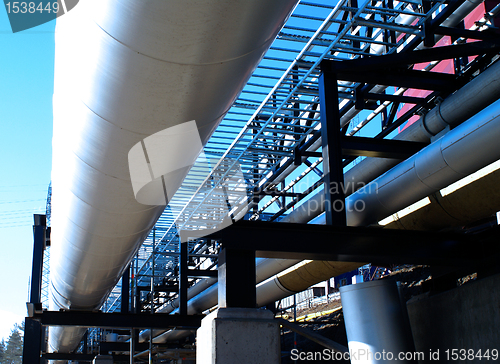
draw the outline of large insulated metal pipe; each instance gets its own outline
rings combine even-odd
[[[491,165],[477,172],[481,176],[478,180],[471,181],[471,177],[466,177],[463,182],[459,181],[455,187],[460,187],[448,193],[448,187],[429,196],[430,203],[410,213],[403,216],[396,214],[392,215],[393,219],[388,221],[384,228],[393,229],[419,230],[434,231],[444,229],[448,229],[473,223],[485,219],[493,217],[500,209],[500,195],[497,188],[500,184],[500,163],[496,162]]]
[[[210,279],[203,279],[188,290],[188,314],[193,314],[200,313],[216,305],[218,301],[218,286],[214,277]],[[256,283],[258,284],[280,272],[298,263],[301,260],[283,259],[266,259],[258,258],[256,261]],[[180,300],[176,298],[157,311],[163,313],[171,313],[178,310]],[[141,331],[139,338],[140,343],[149,339],[150,335],[150,329]],[[156,337],[166,331],[164,330],[153,330],[153,336]]]
[[[353,270],[365,263],[321,261],[303,261],[273,276],[256,286],[257,305],[259,307],[276,301],[280,299],[302,291],[315,284],[330,278]],[[209,309],[217,305],[217,284],[213,286],[192,299],[188,303],[188,313],[193,314],[200,313]],[[192,332],[188,330],[182,330],[173,329],[154,337],[153,343],[163,343],[184,337],[189,336]],[[148,340],[149,329],[141,334],[141,341]],[[287,262],[290,260],[281,260]]]
[[[317,283],[321,282],[344,273],[349,272],[365,264],[366,263],[348,262],[324,261],[309,261],[305,260],[285,271],[280,273],[257,286],[257,305],[262,306],[299,292],[303,291]]]
[[[88,1],[81,3],[65,16],[58,19],[56,31],[55,82],[54,100],[52,253],[51,262],[51,309],[96,309],[101,305],[163,210],[163,206],[144,206],[135,200],[130,179],[127,155],[131,148],[145,138],[167,128],[195,120],[202,144],[206,142],[241,90],[296,4],[296,0],[264,1],[228,0],[222,1],[182,0],[141,2],[129,0]],[[82,329],[51,329],[50,344],[53,351],[67,352],[73,350],[81,338]],[[185,167],[164,177],[169,196],[177,189],[189,168]],[[169,155],[173,160],[182,156]]]
[[[395,281],[387,279],[356,284],[340,287],[340,291],[346,328],[351,364],[376,364],[389,363],[394,360],[401,363],[415,363],[416,361],[406,359],[405,354],[414,352],[413,340],[410,333],[406,328],[397,285]]]

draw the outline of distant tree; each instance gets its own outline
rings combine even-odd
[[[7,343],[3,342],[4,348],[3,356],[1,360],[1,364],[22,364],[23,342],[22,329],[23,331],[23,325],[19,325],[15,324],[8,339]]]
[[[6,345],[4,340],[3,338],[0,342],[0,363],[4,363],[4,354],[5,356]]]

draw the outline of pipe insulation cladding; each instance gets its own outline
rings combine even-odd
[[[396,282],[392,280],[386,279],[360,283],[340,287],[340,291],[351,362],[353,364],[382,364],[389,363],[393,360],[404,364],[417,363],[417,360],[409,360],[404,354],[415,352],[410,328],[405,323],[404,315]]]
[[[188,289],[188,314],[193,314],[200,313],[218,304],[218,291],[217,278],[206,278],[199,281]],[[299,260],[283,259],[270,259],[256,258],[256,283],[258,284],[280,272],[290,267],[299,262]],[[162,313],[167,313],[178,312],[179,302],[179,297],[169,302],[155,312]],[[139,336],[139,342],[143,342],[149,340],[150,334],[150,329],[142,331]],[[167,330],[153,330],[153,337],[156,337]],[[197,297],[197,299],[192,298]]]
[[[129,173],[128,151],[145,138],[167,128],[195,120],[203,146],[235,100],[295,6],[297,0],[235,0],[107,1],[87,0],[57,20],[54,93],[54,121],[52,187],[51,310],[66,309],[94,310],[100,307],[162,212],[165,206],[142,205],[135,200]],[[51,328],[50,345],[52,351],[71,352],[76,346],[85,330],[80,328]],[[180,185],[190,167],[185,167],[164,176],[165,184],[170,196]],[[167,156],[173,159],[182,157],[179,153]]]

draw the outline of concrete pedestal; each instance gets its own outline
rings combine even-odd
[[[412,298],[407,304],[416,350],[425,354],[419,362],[420,364],[455,363],[488,363],[498,362],[498,351],[500,347],[500,303],[500,274],[496,274],[432,296],[425,294]],[[455,357],[457,352],[461,355],[467,354],[465,360],[451,360],[453,354]],[[491,353],[495,349],[495,358]]]
[[[279,325],[274,319],[274,315],[268,310],[237,308],[222,308],[212,313],[203,319],[201,326],[197,331],[197,345],[196,364],[275,364],[280,363],[280,348]]]
[[[93,364],[113,364],[113,356],[111,355],[99,355],[95,357],[93,361]]]

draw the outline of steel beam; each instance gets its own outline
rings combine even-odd
[[[100,342],[99,345],[99,352],[104,355],[105,355],[109,352],[114,352],[112,351],[121,352],[125,352],[130,350],[130,343],[128,342]],[[149,347],[149,343],[144,342],[146,343],[135,343],[135,351],[144,351],[148,349]]]
[[[341,136],[341,152],[343,156],[361,156],[387,158],[406,159],[420,150],[429,144],[423,143],[399,140],[350,136]],[[278,196],[284,196],[297,197],[304,194],[296,193],[268,192],[266,191],[259,193],[263,195]],[[322,154],[315,152],[302,153],[296,150],[295,158],[300,161],[301,156],[311,156],[318,157]]]
[[[188,286],[188,245],[187,241],[181,241],[180,246],[179,269],[179,313],[182,315],[187,315],[187,304],[188,298],[187,294]]]
[[[491,29],[487,31],[476,31],[465,29],[438,26],[432,31],[436,34],[445,35],[458,38],[474,39],[481,40],[493,41],[497,41],[500,36],[500,31]]]
[[[405,159],[416,153],[428,144],[416,142],[390,139],[372,138],[363,137],[345,136],[342,139],[342,151],[343,155],[388,158]]]
[[[157,285],[155,286],[154,287],[154,292],[178,292],[179,288],[178,289],[178,285]],[[148,286],[137,286],[136,289],[138,292],[145,291],[150,291],[152,287]]]
[[[70,360],[82,362],[83,361],[93,361],[96,356],[96,354],[89,354],[69,353],[46,353],[42,355],[42,357],[47,360]]]
[[[193,269],[189,269],[188,271],[188,275],[189,277],[208,278],[217,278],[218,276],[218,271],[216,270],[211,270]]]
[[[445,46],[433,48],[400,53],[377,56],[368,56],[351,60],[345,60],[341,62],[328,60],[323,60],[321,65],[323,72],[330,72],[339,74],[344,73],[357,72],[368,73],[382,69],[399,68],[403,65],[410,65],[420,63],[425,63],[440,60],[457,58],[477,55],[495,51],[500,51],[500,37],[494,41],[482,41],[464,44]],[[368,81],[361,82],[372,83]]]
[[[392,95],[383,93],[379,94],[367,92],[367,93],[360,92],[360,97],[366,100],[367,99],[371,100],[386,101],[399,102],[417,104],[421,104],[425,103],[425,98],[405,96],[401,95]],[[358,96],[358,94],[355,95]]]
[[[41,313],[35,313],[33,319],[39,320],[42,325],[47,326],[72,326],[87,327],[110,328],[124,328],[145,329],[150,328],[157,329],[161,329],[177,327],[192,328],[198,328],[201,323],[202,315],[172,315],[159,313],[153,314],[140,314],[108,313],[84,311],[44,311]]]
[[[371,84],[376,84],[428,90],[442,90],[455,89],[457,83],[455,75],[441,73],[420,71],[418,70],[404,69],[400,67],[390,68],[381,68],[374,71],[367,71],[362,68],[355,70],[344,70],[334,71],[339,80],[355,82],[363,82]],[[381,59],[386,56],[380,56]],[[322,61],[326,63],[331,61]],[[344,63],[342,62],[334,62],[337,63]]]
[[[494,248],[500,236],[500,227],[483,234],[469,235],[454,233],[396,230],[366,227],[340,227],[324,225],[281,223],[254,221],[239,221],[227,228],[208,235],[210,239],[219,240],[226,246],[256,252],[256,257],[294,259],[307,259],[356,262],[370,262],[381,265],[390,264],[423,264],[449,266],[467,266],[481,264],[486,261],[493,261],[499,257]]]
[[[124,313],[129,313],[130,290],[130,264],[125,270],[125,271],[122,277],[121,296],[121,312]]]

